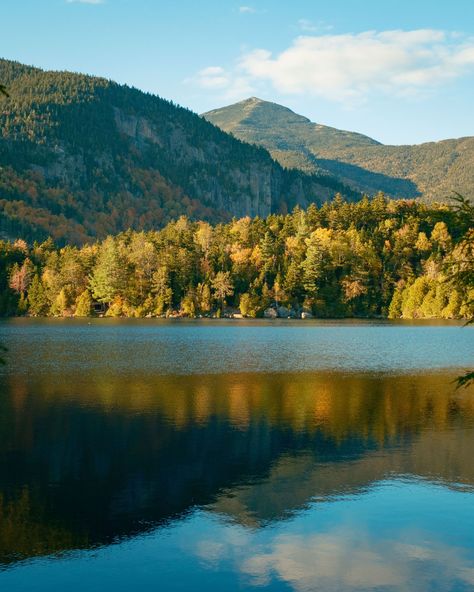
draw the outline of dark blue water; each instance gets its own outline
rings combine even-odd
[[[191,590],[457,591],[474,589],[474,391],[454,389],[453,378],[473,364],[474,331],[451,324],[213,322],[20,320],[0,324],[0,340],[8,344],[8,363],[0,374],[0,591]]]

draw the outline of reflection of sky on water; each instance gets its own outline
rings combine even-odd
[[[267,529],[246,531],[240,528],[239,536],[220,526],[214,530],[208,540],[199,541],[194,552],[201,560],[206,569],[220,569],[230,562],[248,586],[271,587],[278,581],[286,582],[292,589],[302,592],[315,590],[338,591],[393,589],[410,591],[471,589],[474,584],[474,513],[471,496],[467,493],[457,492],[453,495],[442,487],[413,480],[392,480],[379,483],[362,494],[342,497],[330,504],[315,503],[285,524],[281,523]]]
[[[459,491],[455,492],[434,484],[396,479],[378,483],[362,494],[340,498],[332,503],[313,503],[291,519],[262,528],[247,527],[227,521],[205,509],[198,510],[184,520],[161,530],[107,547],[63,557],[61,561],[44,559],[17,566],[0,574],[1,589],[19,592],[47,589],[51,591],[102,590],[221,590],[264,589],[309,592],[314,590],[358,592],[366,590],[394,590],[406,592],[427,592],[433,590],[472,590],[474,583],[474,513],[471,494]]]
[[[26,320],[0,323],[0,339],[8,341],[11,362],[0,374],[0,591],[27,592],[116,592],[136,590],[228,592],[245,590],[349,592],[377,591],[452,592],[474,589],[474,398],[472,389],[454,391],[455,365],[470,363],[474,332],[451,325],[274,323],[253,324],[120,321],[74,322]]]

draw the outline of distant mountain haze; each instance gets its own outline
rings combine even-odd
[[[331,199],[338,191],[351,200],[360,199],[360,193],[346,186],[331,174],[317,172],[313,174],[285,170],[265,149],[247,144],[222,131],[196,114],[161,98],[102,78],[67,72],[44,71],[12,61],[0,60],[0,80],[8,89],[10,97],[3,97],[0,106],[0,230],[3,236],[42,239],[51,234],[56,241],[79,243],[128,229],[148,229],[162,226],[181,215],[217,222],[244,216],[261,216]]]
[[[235,104],[204,113],[203,117],[241,140],[262,146],[284,167],[297,168],[308,173],[326,173],[337,176],[341,181],[360,191],[370,194],[380,191],[397,198],[421,198],[427,201],[444,201],[456,191],[467,196],[474,194],[474,137],[469,137],[409,146],[387,146],[362,134],[340,130],[313,122],[281,105],[252,97]]]

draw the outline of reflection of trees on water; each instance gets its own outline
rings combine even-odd
[[[41,504],[41,500],[36,500],[32,503],[30,491],[25,487],[19,494],[8,501],[0,495],[0,557],[3,563],[8,563],[28,557],[33,557],[85,546],[88,540],[78,532],[73,532],[52,521],[45,513],[45,508]]]
[[[194,506],[203,504],[244,524],[259,525],[282,518],[307,504],[314,496],[324,501],[340,494],[356,492],[392,473],[410,473],[431,479],[474,485],[474,469],[472,465],[474,401],[470,392],[454,392],[450,378],[439,374],[408,376],[342,375],[324,373],[316,374],[274,374],[161,377],[66,376],[62,382],[58,376],[32,381],[21,375],[4,380],[0,405],[0,486],[1,490],[0,553],[4,560],[17,558],[111,541],[180,518]]]

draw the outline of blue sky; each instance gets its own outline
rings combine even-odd
[[[1,56],[49,69],[65,69],[100,75],[159,94],[200,113],[254,95],[286,105],[316,122],[365,133],[385,143],[413,143],[474,134],[474,1],[462,0],[436,3],[432,1],[296,0],[287,1],[245,0],[241,2],[209,0],[193,1],[127,0],[2,0]]]

